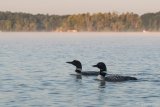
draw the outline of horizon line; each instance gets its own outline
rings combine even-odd
[[[106,13],[114,13],[121,14],[125,13],[123,14],[128,13],[132,13],[140,15],[140,16],[144,14],[152,13],[156,13],[160,12],[160,9],[159,11],[151,12],[145,12],[142,14],[141,14],[134,12],[130,11],[122,12],[115,11],[101,12],[81,12],[66,14],[58,14],[44,13],[35,13],[20,11],[8,11],[10,10],[2,11],[0,9],[0,12],[5,12],[16,13],[20,13],[29,14],[36,15],[40,14],[45,15],[57,15],[61,16],[70,15],[85,14],[90,13],[88,14],[92,14],[103,13],[101,14]]]

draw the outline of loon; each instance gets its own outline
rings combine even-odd
[[[76,70],[75,71],[77,75],[91,76],[98,76],[99,74],[99,72],[97,71],[82,71],[82,66],[81,62],[77,60],[74,60],[70,62],[65,62],[71,64],[75,66],[76,66]]]
[[[111,74],[108,74],[104,71],[107,71],[106,65],[102,62],[97,63],[99,64],[93,65],[93,67],[96,67],[100,69],[99,75],[97,77],[98,80],[106,81],[111,82],[119,82],[131,80],[137,80],[137,78],[128,76],[124,76]]]

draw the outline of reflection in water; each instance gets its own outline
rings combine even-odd
[[[78,79],[82,79],[82,76],[81,75],[71,74],[70,75],[75,77],[76,81]]]
[[[106,82],[107,81],[102,81],[97,79],[93,79],[99,82],[99,88],[105,88]]]
[[[101,88],[105,88],[106,82],[107,81],[100,81],[99,87]]]
[[[108,103],[107,105],[107,99],[106,98],[107,94],[105,90],[106,82],[107,81],[100,81],[99,86],[99,88],[97,94],[97,98],[100,103],[99,104],[100,106],[104,106],[107,107]]]
[[[82,76],[80,75],[76,75],[76,79],[82,79]]]

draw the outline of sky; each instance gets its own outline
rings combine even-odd
[[[127,12],[133,12],[141,15],[142,14],[150,12],[156,12],[160,11],[160,0],[0,0],[0,11],[1,11],[22,12],[36,14],[40,13],[43,14],[52,14],[63,15],[70,14],[87,13],[87,12],[92,13],[103,12],[101,13],[108,12],[116,12],[120,13]]]

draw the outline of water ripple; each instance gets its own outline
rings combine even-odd
[[[126,107],[159,107],[160,103],[159,102],[160,96],[159,92],[160,88],[160,75],[159,71],[160,55],[160,37],[153,33],[152,36],[147,36],[140,33],[136,33],[133,35],[126,34],[98,33],[71,33],[63,34],[64,36],[58,33],[17,33],[5,33],[5,38],[1,32],[0,37],[0,106],[5,107],[80,107],[117,107],[121,106]],[[117,83],[95,81],[96,77],[81,77],[69,74],[75,74],[74,67],[65,63],[67,61],[73,60],[74,59],[78,59],[82,61],[83,69],[86,70],[96,70],[91,65],[101,61],[105,62],[108,69],[108,73],[112,74],[116,74],[134,76],[139,80]]]

